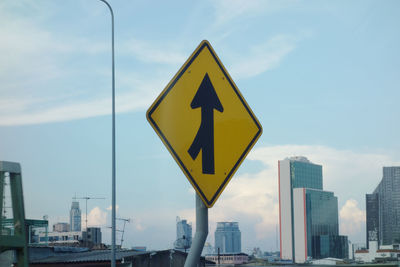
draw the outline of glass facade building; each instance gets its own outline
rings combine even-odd
[[[338,201],[333,192],[323,191],[322,165],[312,164],[306,157],[292,157],[279,162],[279,188],[280,222],[281,258],[287,260],[292,260],[298,263],[303,263],[309,258],[319,259],[325,257],[344,258],[348,258],[348,247],[347,236],[339,236],[338,209]]]
[[[379,199],[378,194],[366,194],[366,212],[367,216],[366,223],[366,241],[367,247],[369,250],[369,241],[378,241],[379,239]]]
[[[318,245],[330,245],[332,241],[322,241],[318,243],[313,242],[314,238],[320,236],[333,240],[333,236],[338,236],[339,232],[338,213],[338,201],[336,196],[331,192],[310,189],[306,189],[306,209],[307,231],[307,246],[308,256],[319,259],[321,254],[316,250],[327,251],[329,255],[334,255],[334,250],[329,252],[329,247],[324,249],[319,249]]]
[[[292,180],[292,188],[305,188],[316,189],[323,190],[322,169],[322,165],[313,164],[304,157],[293,157],[290,163],[290,168]]]
[[[79,202],[75,201],[73,201],[71,206],[70,215],[70,231],[78,232],[81,231],[81,211],[79,207]]]
[[[383,178],[372,194],[366,196],[367,212],[367,243],[373,237],[372,234],[371,229],[377,228],[377,236],[376,236],[379,245],[385,245],[400,244],[400,166],[396,166],[394,167],[383,167]]]
[[[333,257],[332,255],[336,255],[337,258],[348,258],[348,240],[347,236],[333,235],[317,235],[312,237],[313,247],[316,250],[312,252],[313,258],[320,259],[324,258]]]
[[[215,233],[215,253],[219,253],[223,254],[230,253],[241,253],[241,233],[239,229],[238,222],[218,222],[217,227]]]

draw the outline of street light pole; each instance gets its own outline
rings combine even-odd
[[[113,11],[109,3],[105,0],[99,0],[106,4],[109,9],[111,14],[112,29],[112,237],[111,266],[116,267],[116,173],[115,142],[115,73],[114,50],[114,16]]]

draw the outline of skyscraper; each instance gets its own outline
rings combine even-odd
[[[280,250],[282,259],[291,260],[300,263],[305,262],[308,257],[317,258],[334,257],[339,258],[343,258],[347,257],[347,237],[343,236],[339,236],[338,217],[338,203],[337,199],[332,192],[323,191],[322,166],[311,163],[306,157],[292,157],[292,158],[279,161],[279,193],[280,215]]]
[[[241,233],[239,229],[238,222],[218,222],[217,227],[215,233],[215,252],[224,254],[229,253],[241,253]]]
[[[81,211],[79,207],[79,202],[75,201],[73,201],[71,206],[70,215],[70,230],[73,231],[81,231]]]
[[[369,241],[378,241],[379,239],[378,235],[379,233],[379,205],[378,194],[374,193],[376,194],[366,194],[366,212],[367,216],[366,223],[366,245],[368,249],[369,247]]]
[[[192,225],[187,223],[187,220],[182,220],[178,217],[177,216],[176,223],[176,240],[173,246],[177,249],[186,249],[191,247],[192,241]]]
[[[96,245],[101,244],[102,240],[102,237],[101,228],[97,227],[87,227],[89,228],[85,230],[87,231],[82,232],[82,237],[83,241],[88,243],[92,245]]]
[[[377,187],[373,192],[373,194],[366,194],[366,200],[367,224],[367,241],[374,241],[378,240],[378,245],[388,245],[400,243],[400,166],[395,167],[383,167],[383,178]]]

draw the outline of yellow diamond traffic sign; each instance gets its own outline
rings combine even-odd
[[[149,122],[159,136],[207,207],[212,207],[248,153],[262,133],[262,127],[246,102],[219,59],[208,41],[202,41],[193,53],[147,111],[147,118]]]

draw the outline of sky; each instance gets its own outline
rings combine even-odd
[[[400,52],[400,1],[262,1],[212,0],[198,1],[144,1],[110,0],[115,16],[117,207],[117,217],[131,220],[125,227],[124,247],[145,246],[149,249],[171,248],[176,237],[176,216],[186,219],[195,225],[195,191],[145,118],[146,111],[202,40],[208,40],[263,127],[262,135],[216,203],[209,211],[209,235],[207,241],[213,245],[216,221],[238,221],[242,235],[242,251],[259,246],[262,250],[277,250],[277,226],[279,222],[278,183],[278,161],[291,156],[304,156],[314,163],[323,165],[323,190],[333,191],[338,198],[340,232],[355,243],[365,242],[365,194],[373,191],[382,178],[382,166],[400,166],[399,118]],[[95,0],[55,1],[3,0],[0,4],[0,160],[21,162],[26,218],[40,219],[47,214],[50,223],[67,222],[73,197],[98,197],[88,201],[88,226],[102,226],[103,241],[110,244],[111,236],[111,64],[110,14],[103,2]],[[85,215],[85,203],[82,199],[79,205]],[[122,221],[117,221],[117,228],[122,229]]]

